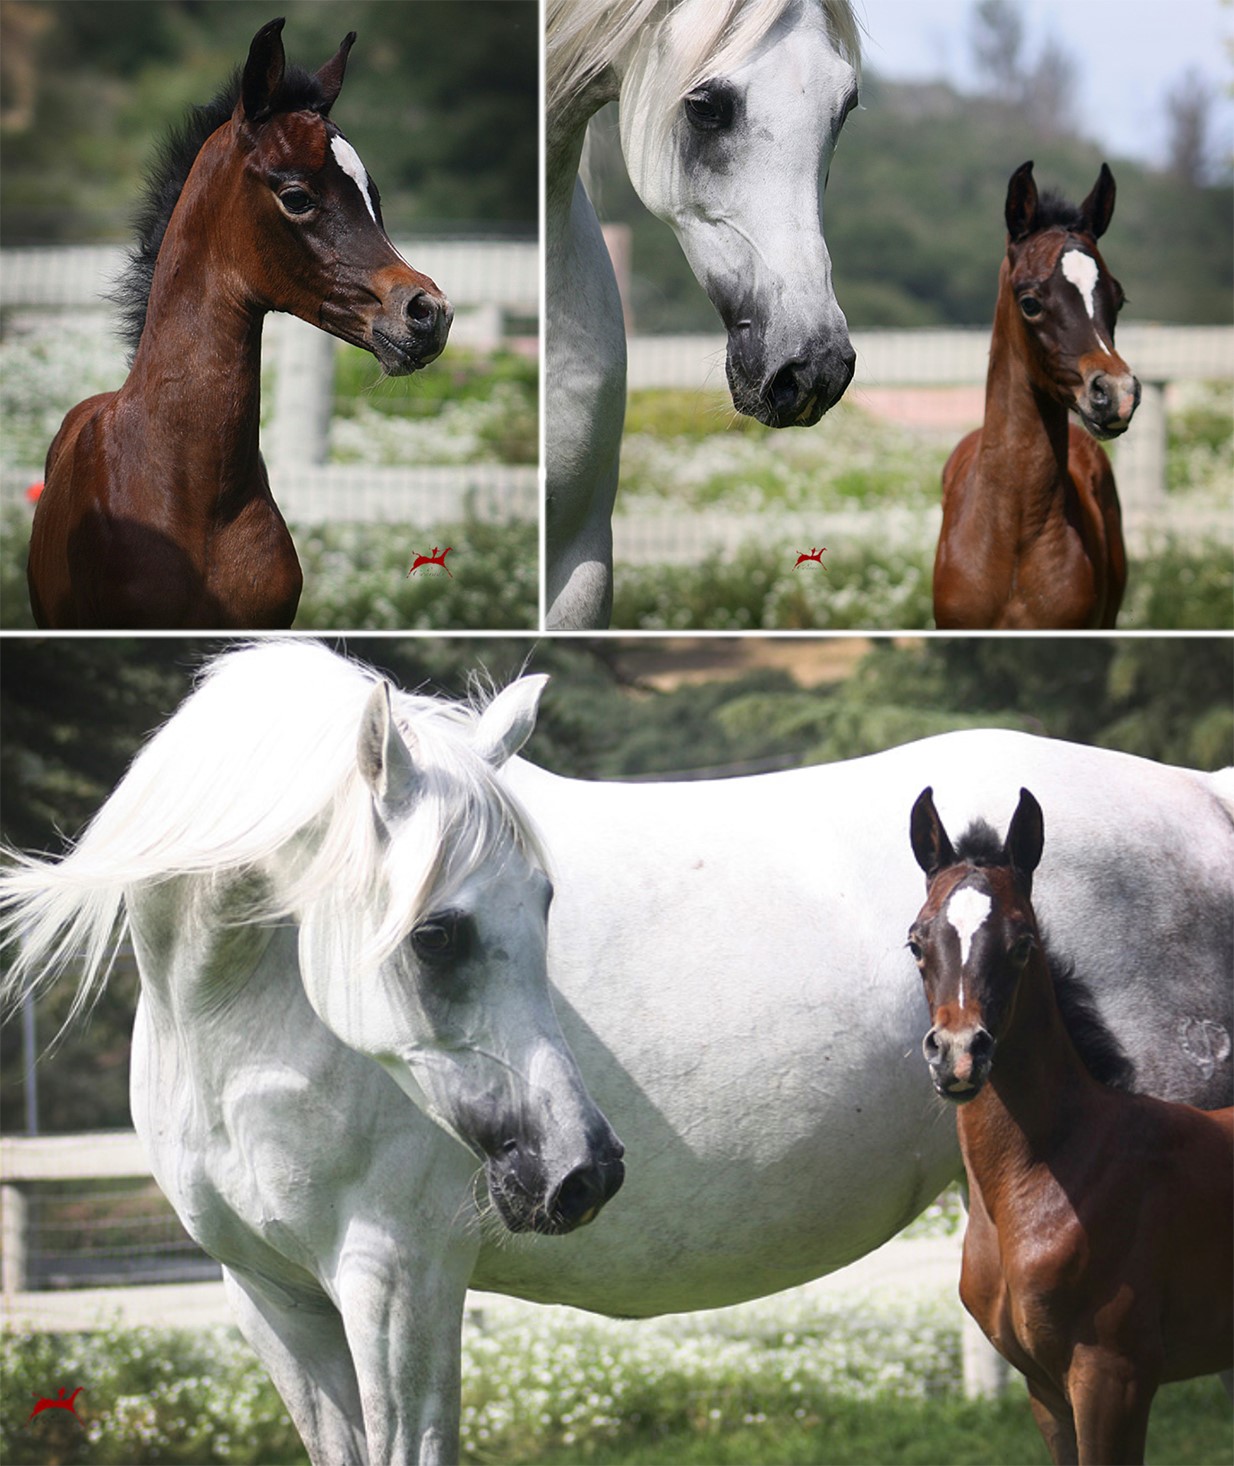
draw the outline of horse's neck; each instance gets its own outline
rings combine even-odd
[[[997,1046],[989,1079],[981,1094],[958,1112],[958,1125],[961,1147],[972,1183],[979,1185],[989,1213],[997,1220],[1002,1202],[1014,1207],[1019,1204],[1021,1180],[1050,1157],[1084,1121],[1085,1112],[1096,1100],[1101,1089],[1083,1064],[1066,1029],[1054,993],[1053,980],[1043,957],[1038,952],[1021,980],[1011,1024]]]
[[[122,395],[129,420],[138,420],[146,453],[155,461],[165,453],[170,476],[183,483],[211,485],[222,499],[235,492],[245,497],[260,475],[259,446],[261,338],[264,309],[237,287],[233,274],[215,252],[216,224],[209,178],[191,180],[192,195],[178,202],[160,249],[151,286],[145,326]]]
[[[986,492],[984,508],[988,513],[1014,522],[1018,535],[1029,536],[1039,532],[1049,518],[1064,512],[1064,490],[1067,478],[1069,428],[1066,409],[1036,388],[1030,379],[1022,346],[1023,328],[1016,303],[1005,280],[1005,269],[998,296],[987,378],[984,416],[978,466]]]
[[[554,226],[563,230],[568,224],[576,180],[579,174],[588,125],[591,119],[606,103],[617,99],[619,86],[616,74],[610,69],[592,81],[583,92],[549,115],[546,124],[546,221],[550,247]]]

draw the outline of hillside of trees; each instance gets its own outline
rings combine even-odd
[[[314,70],[329,58],[350,29],[359,33],[334,118],[367,163],[381,191],[386,222],[392,232],[535,235],[538,225],[538,59],[540,26],[537,0],[422,0],[412,5],[373,0],[233,0],[226,5],[200,0],[8,0],[1,9],[3,169],[0,173],[0,237],[5,244],[91,241],[126,237],[141,179],[160,138],[192,105],[210,101],[244,59],[255,31],[278,13],[288,17],[283,36],[289,60]]]
[[[1217,638],[946,638],[872,645],[847,677],[807,689],[777,666],[739,670],[750,658],[749,642],[710,641],[704,650],[711,663],[695,681],[672,676],[700,658],[698,646],[647,640],[353,639],[344,650],[387,671],[402,686],[466,695],[469,673],[484,668],[499,685],[528,668],[553,674],[526,756],[559,773],[588,778],[680,776],[699,770],[773,768],[852,757],[956,727],[996,725],[1100,745],[1204,769],[1230,763],[1234,741],[1234,673],[1228,640]],[[143,741],[174,709],[190,687],[194,670],[221,643],[188,639],[111,638],[58,641],[10,638],[0,668],[0,834],[7,846],[58,853],[102,803]],[[130,967],[109,987],[89,1024],[77,1026],[38,1071],[44,1130],[127,1125],[127,1048],[137,987]],[[0,1028],[0,1128],[23,1129],[20,1025]],[[38,1006],[39,1044],[48,1045],[67,1013],[71,984],[65,983]]]

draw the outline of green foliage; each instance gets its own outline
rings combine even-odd
[[[985,1466],[1048,1461],[1019,1382],[995,1402],[964,1401],[958,1389],[959,1339],[957,1306],[879,1296],[824,1296],[800,1290],[736,1309],[660,1320],[618,1322],[557,1310],[502,1304],[463,1329],[463,1462],[533,1461],[561,1466],[721,1466],[907,1462],[927,1466],[943,1461]],[[4,1460],[13,1463],[93,1463],[302,1466],[304,1451],[267,1376],[234,1332],[216,1329],[194,1333],[116,1329],[97,1335],[5,1336],[0,1344],[7,1408],[0,1421]],[[1198,1466],[1229,1461],[1232,1442],[1228,1403],[1212,1378],[1164,1387],[1157,1399],[1149,1429],[1149,1459]],[[24,1407],[63,1385],[83,1387],[77,1415],[47,1410],[26,1425]]]
[[[862,108],[847,119],[830,172],[823,216],[837,294],[851,328],[988,324],[992,317],[999,267],[1005,246],[1004,208],[1008,178],[1030,156],[1040,185],[1060,190],[1076,203],[1089,192],[1104,158],[1099,147],[1053,128],[1046,133],[1021,102],[962,94],[946,83],[890,83],[867,65],[861,82]],[[1130,298],[1125,319],[1227,324],[1234,262],[1229,183],[1204,188],[1124,159],[1110,159],[1119,189],[1116,216],[1102,250]],[[716,331],[719,321],[669,229],[644,210],[626,176],[613,117],[605,113],[594,130],[589,170],[602,219],[628,223],[633,230],[632,293],[635,318],[641,333]]]
[[[293,529],[304,572],[305,588],[293,630],[482,630],[525,629],[538,622],[538,533],[536,525],[518,520],[499,525],[471,519],[433,530],[441,546],[451,546],[444,571],[430,565],[410,574],[415,554],[428,551],[408,529],[381,524],[327,524]]]
[[[535,234],[538,166],[538,7],[530,0],[419,0],[412,6],[370,0],[287,0],[285,42],[290,60],[316,69],[331,55],[349,29],[359,34],[336,117],[382,188],[384,220],[392,231]],[[189,108],[211,98],[243,61],[254,33],[272,17],[266,0],[234,0],[226,6],[158,0],[49,0],[6,25],[6,73],[29,78],[30,112],[6,128],[2,202],[4,243],[88,240],[123,237],[157,141]]]

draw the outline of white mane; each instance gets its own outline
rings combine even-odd
[[[546,35],[546,85],[548,114],[552,117],[576,99],[607,70],[620,62],[647,26],[666,27],[683,0],[548,0]],[[669,71],[664,104],[670,108],[709,77],[733,69],[751,55],[765,35],[798,0],[712,0],[692,26],[670,26],[673,64]],[[855,68],[860,62],[860,32],[849,0],[803,0],[823,7],[832,44]]]
[[[226,654],[211,663],[197,689],[146,746],[70,852],[58,861],[3,851],[11,867],[0,876],[0,935],[18,935],[23,946],[2,987],[8,999],[49,986],[79,954],[84,961],[72,1017],[101,992],[124,924],[125,897],[136,887],[180,876],[219,876],[259,865],[294,844],[284,880],[244,916],[249,920],[285,917],[328,894],[367,915],[369,958],[387,957],[417,919],[481,861],[510,844],[542,863],[539,845],[524,816],[467,741],[477,713],[468,707],[396,692],[394,716],[410,745],[421,785],[413,816],[384,844],[356,759],[361,716],[378,674],[310,642],[272,641]]]

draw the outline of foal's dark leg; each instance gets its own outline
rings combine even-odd
[[[1058,1391],[1038,1386],[1030,1381],[1028,1387],[1033,1415],[1055,1466],[1077,1466],[1079,1455],[1074,1419],[1065,1399]]]
[[[1075,1350],[1068,1382],[1074,1411],[1081,1466],[1099,1463],[1115,1463],[1119,1466],[1141,1466],[1144,1461],[1149,1413],[1159,1383],[1153,1373],[1137,1366],[1131,1359],[1096,1350]]]

